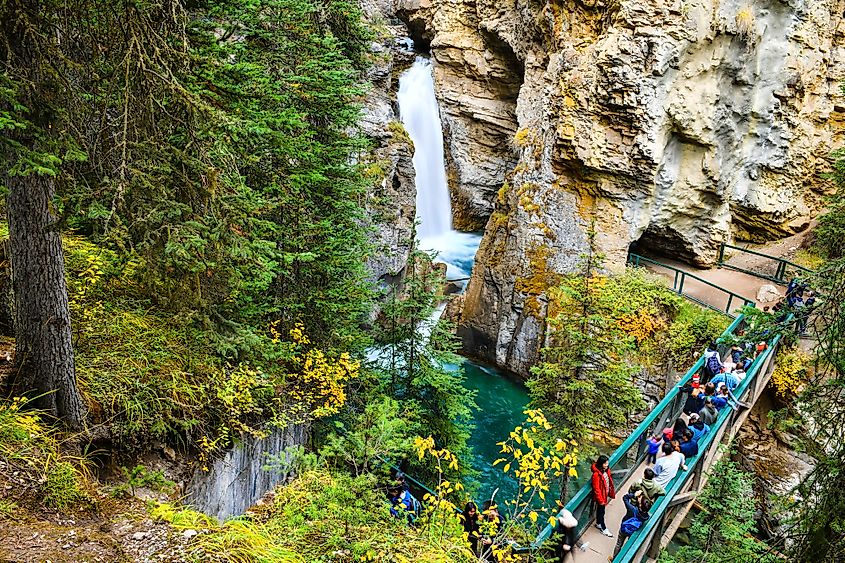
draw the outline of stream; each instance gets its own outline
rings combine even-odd
[[[451,225],[452,213],[445,168],[442,127],[434,87],[431,62],[426,57],[418,56],[412,66],[400,76],[397,98],[401,120],[415,146],[413,161],[416,172],[416,205],[418,226],[417,231],[420,249],[437,253],[435,261],[447,264],[447,280],[459,280],[469,277],[481,238],[481,233],[467,233],[454,230]],[[478,408],[473,417],[475,425],[470,441],[473,453],[471,465],[478,473],[477,499],[486,499],[498,489],[497,498],[514,498],[517,489],[515,480],[491,464],[500,456],[498,442],[503,441],[512,429],[524,421],[523,411],[529,402],[527,389],[522,382],[498,369],[480,364],[464,358],[462,365],[465,375],[465,386],[475,392]],[[579,464],[577,485],[573,484],[570,491],[575,491],[589,474],[589,465],[586,461]],[[457,371],[459,366],[450,366]]]

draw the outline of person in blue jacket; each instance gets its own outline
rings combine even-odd
[[[693,440],[700,442],[701,438],[709,432],[710,428],[700,416],[698,413],[692,413],[689,418],[689,428],[693,435]]]
[[[699,450],[697,441],[692,439],[693,434],[691,430],[688,430],[682,434],[680,446],[680,452],[684,455],[685,459],[690,459],[696,455],[697,455]]]
[[[391,503],[390,514],[394,517],[399,518],[404,514],[407,518],[409,525],[413,525],[415,520],[421,514],[421,506],[418,500],[411,494],[409,490],[404,490],[398,486],[393,486],[388,489],[389,498]]]
[[[645,521],[649,518],[649,510],[652,504],[641,489],[634,492],[629,492],[622,498],[626,508],[626,513],[622,520],[617,540],[611,560],[616,557],[629,537],[640,528]]]

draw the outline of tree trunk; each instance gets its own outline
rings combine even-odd
[[[76,384],[72,345],[70,317],[61,238],[50,207],[55,193],[55,182],[52,177],[31,174],[26,176],[6,176],[7,211],[9,222],[9,245],[15,308],[15,323],[16,341],[15,370],[10,387],[13,393],[37,397],[36,405],[61,419],[72,428],[81,428],[86,413]]]
[[[7,190],[7,216],[9,224],[9,250],[14,298],[14,320],[16,341],[15,370],[7,382],[5,391],[34,398],[34,404],[64,421],[70,428],[81,429],[85,416],[85,409],[76,385],[71,335],[71,327],[61,239],[52,206],[56,191],[55,171],[33,163],[54,162],[46,157],[62,151],[51,140],[62,128],[57,126],[54,105],[60,105],[62,84],[51,74],[48,44],[54,41],[56,32],[40,0],[21,0],[0,6],[0,22],[6,41],[0,45],[0,55],[13,79],[19,86],[15,101],[5,100],[1,109],[29,124],[5,130],[2,181]]]

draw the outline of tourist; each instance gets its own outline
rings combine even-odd
[[[606,505],[615,497],[615,490],[612,476],[609,469],[609,458],[605,455],[600,455],[591,468],[592,472],[592,479],[591,481],[593,496],[596,503],[596,527],[607,537],[613,537],[605,522]]]
[[[730,357],[731,355],[731,361],[735,364],[740,364],[740,360],[742,355],[745,350],[737,344],[731,345]]]
[[[711,382],[718,390],[722,385],[726,385],[728,387],[729,391],[733,391],[739,384],[741,380],[732,372],[726,372],[718,374]]]
[[[704,405],[699,413],[700,418],[703,420],[706,425],[711,426],[717,421],[718,417],[718,411],[713,403],[713,397],[707,397],[704,402]]]
[[[693,440],[698,442],[710,431],[710,427],[704,421],[698,413],[692,413],[689,418],[689,428],[693,434]]]
[[[568,554],[572,551],[573,547],[578,547],[582,552],[587,550],[590,542],[578,542],[576,539],[577,527],[578,523],[570,511],[562,509],[558,516],[556,530],[560,537],[556,545],[556,558],[559,563],[562,563]]]
[[[653,503],[644,495],[642,489],[635,492],[630,492],[623,497],[626,508],[626,513],[622,520],[619,533],[612,557],[608,558],[610,562],[617,556],[627,539],[635,532],[640,529],[642,525],[649,517],[648,511]]]
[[[391,504],[390,513],[393,517],[399,518],[402,514],[406,515],[409,524],[412,525],[421,512],[421,506],[419,502],[408,490],[404,490],[397,486],[391,486],[388,491]]]
[[[484,524],[481,524],[481,530],[482,534],[480,541],[481,552],[480,557],[485,561],[489,563],[494,563],[496,559],[493,553],[493,548],[498,545],[499,536],[503,528],[504,520],[498,511],[498,508],[492,500],[484,501],[483,508],[483,520]]]
[[[736,410],[740,408],[740,407],[748,409],[749,405],[745,403],[738,400],[731,391],[726,384],[720,384],[719,392],[716,398],[720,398],[724,399],[725,403],[729,405],[731,409]]]
[[[665,495],[665,489],[661,486],[654,482],[655,474],[651,468],[646,468],[643,477],[630,486],[630,491],[634,492],[638,490],[642,490],[644,495],[653,503],[655,502],[658,497]]]
[[[658,459],[653,469],[655,475],[654,482],[665,489],[671,480],[675,477],[680,467],[686,471],[685,458],[680,452],[674,450],[672,444],[664,443],[662,449],[664,457]]]
[[[673,425],[673,440],[679,440],[681,435],[688,430],[686,422],[680,417],[678,417]]]
[[[395,475],[394,482],[395,486],[398,487],[402,490],[409,491],[410,488],[405,475],[402,471],[397,471]]]
[[[646,460],[646,463],[650,465],[655,463],[662,441],[661,435],[652,436],[647,442],[648,444],[648,452]]]
[[[473,553],[477,557],[479,554],[480,526],[481,516],[477,509],[477,505],[473,502],[467,502],[461,516],[464,531],[467,535],[467,539]]]
[[[704,365],[704,373],[708,380],[714,377],[721,372],[723,367],[716,343],[712,342],[708,347],[708,348],[704,355],[705,360]]]
[[[726,396],[722,395],[721,393],[717,393],[711,400],[713,405],[717,411],[721,411],[728,404],[728,400]],[[724,387],[724,385],[721,386]]]
[[[693,435],[692,430],[688,430],[682,435],[679,451],[684,455],[685,459],[689,459],[697,455],[699,450],[697,441],[692,439]]]
[[[806,301],[796,314],[796,325],[798,334],[803,335],[805,334],[810,313],[815,303],[815,293],[810,290]]]
[[[687,385],[681,388],[681,392],[686,392],[688,395],[683,408],[683,413],[688,414],[699,411],[701,407],[701,402],[699,398],[703,393],[703,389],[701,389],[697,383],[692,383],[694,384]]]

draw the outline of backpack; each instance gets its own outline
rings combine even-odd
[[[420,502],[409,492],[408,493],[410,507],[408,511],[414,515],[414,517],[420,517],[422,510],[422,506]]]
[[[710,355],[707,360],[706,367],[710,377],[715,377],[721,371],[722,366],[719,360],[718,353]]]
[[[633,516],[625,520],[621,524],[621,534],[629,536],[638,530],[639,530],[643,523],[639,516],[638,512]]]

